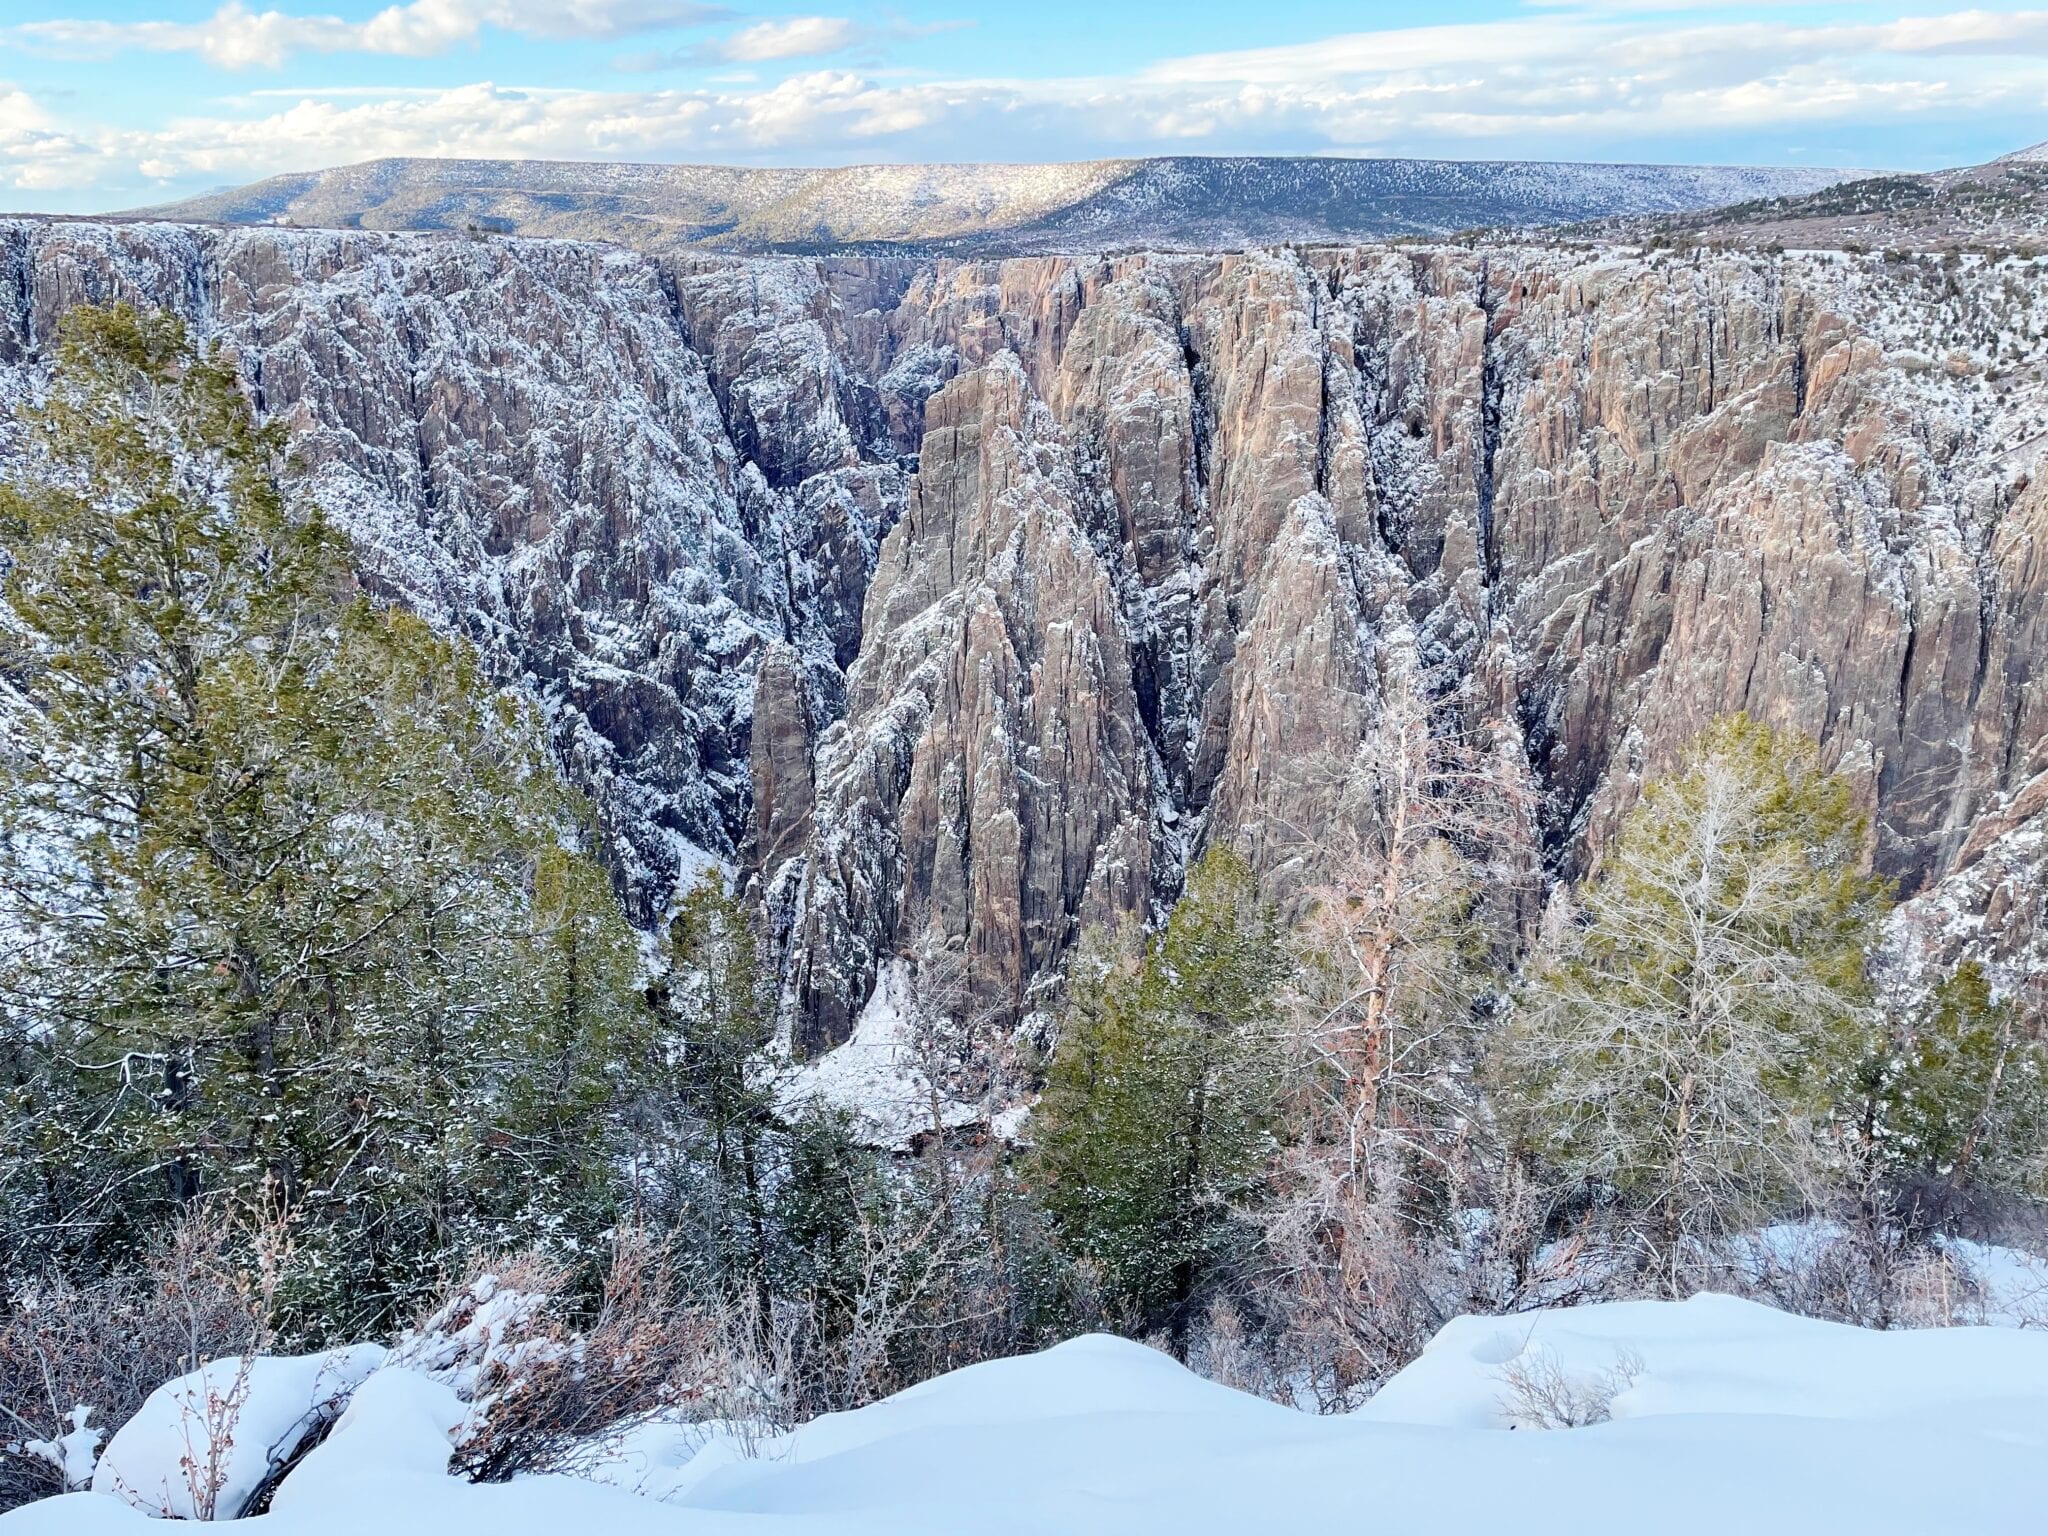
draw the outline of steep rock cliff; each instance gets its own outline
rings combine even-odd
[[[0,388],[25,398],[63,306],[107,297],[175,305],[235,349],[260,405],[293,421],[313,489],[356,537],[365,578],[468,634],[548,702],[566,764],[602,806],[623,886],[646,918],[706,856],[738,868],[770,916],[794,1040],[813,1050],[845,1037],[887,958],[955,948],[986,1006],[1026,1011],[1084,922],[1157,910],[1205,839],[1237,840],[1282,896],[1311,878],[1348,757],[1374,717],[1387,670],[1421,665],[1452,684],[1523,765],[1551,868],[1585,870],[1638,789],[1712,716],[1736,708],[1814,733],[1874,811],[1876,862],[1916,898],[1900,923],[1920,952],[1977,951],[2015,973],[2041,955],[2048,814],[2048,501],[2042,497],[2048,292],[2041,267],[1817,256],[1643,256],[1534,249],[1392,249],[960,262],[650,259],[560,242],[20,223],[0,228]]]

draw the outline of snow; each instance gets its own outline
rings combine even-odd
[[[160,1386],[110,1441],[93,1474],[92,1492],[120,1498],[140,1510],[185,1520],[240,1510],[265,1479],[382,1361],[386,1351],[373,1344],[295,1357],[225,1357]]]
[[[1945,1252],[1960,1263],[1979,1289],[1978,1308],[1984,1322],[2006,1327],[2048,1328],[2048,1260],[2013,1248],[1953,1238],[1944,1243]]]
[[[857,1019],[852,1037],[834,1049],[786,1069],[775,1081],[777,1110],[792,1117],[810,1105],[847,1112],[853,1116],[872,1145],[892,1150],[907,1150],[917,1135],[932,1128],[930,1085],[914,1057],[914,997],[909,963],[894,959],[879,966],[876,985]],[[949,1129],[975,1123],[983,1117],[980,1108],[941,1096],[939,1111],[940,1122]]]
[[[284,1480],[270,1514],[247,1523],[251,1536],[331,1536],[432,1531],[438,1536],[547,1536],[602,1530],[613,1536],[957,1536],[957,1532],[1140,1536],[1341,1529],[1617,1536],[1651,1529],[1673,1536],[2033,1530],[2048,1493],[2048,1334],[2002,1329],[1873,1332],[1804,1319],[1726,1296],[1704,1295],[1682,1303],[1621,1302],[1454,1321],[1361,1412],[1320,1418],[1206,1382],[1150,1348],[1100,1335],[954,1372],[874,1405],[766,1438],[665,1424],[630,1431],[592,1480],[550,1476],[479,1488],[441,1474],[455,1398],[444,1385],[395,1366],[369,1378],[329,1439]],[[1569,1377],[1599,1377],[1629,1366],[1607,1423],[1547,1432],[1512,1432],[1510,1367],[1541,1358]],[[140,1515],[102,1494],[75,1494],[31,1505],[0,1521],[9,1536],[86,1536],[136,1529]]]
[[[487,1379],[518,1369],[527,1360],[560,1348],[537,1327],[550,1299],[545,1294],[508,1284],[495,1273],[477,1275],[431,1316],[405,1334],[392,1351],[389,1362],[444,1383],[465,1402],[472,1401]]]
[[[42,1460],[58,1471],[67,1490],[84,1488],[90,1485],[96,1467],[99,1447],[105,1436],[105,1430],[91,1426],[89,1421],[94,1410],[89,1405],[77,1405],[66,1415],[71,1428],[54,1440],[31,1439],[21,1443],[21,1451],[27,1455]]]
[[[2048,1259],[2016,1248],[1956,1237],[1937,1237],[1935,1250],[1919,1255],[1903,1255],[1909,1268],[1917,1264],[1928,1274],[1934,1294],[1922,1297],[1912,1322],[1985,1324],[2011,1328],[2048,1328]],[[1731,1257],[1743,1286],[1764,1294],[1775,1294],[1774,1285],[1809,1275],[1828,1264],[1828,1249],[1855,1239],[1844,1227],[1830,1221],[1809,1220],[1774,1224],[1742,1236],[1731,1245]]]
[[[598,1448],[578,1470],[578,1476],[656,1500],[675,1501],[716,1468],[747,1458],[759,1451],[764,1435],[758,1427],[743,1425],[712,1425],[651,1419],[629,1426],[608,1444]]]
[[[308,1453],[277,1490],[272,1508],[290,1512],[315,1511],[364,1487],[370,1480],[446,1475],[453,1434],[462,1424],[468,1408],[446,1382],[398,1365],[376,1371],[356,1389],[326,1439]]]
[[[1989,1328],[1878,1331],[1799,1317],[1731,1296],[1704,1294],[1683,1302],[1611,1302],[1513,1317],[1462,1317],[1445,1326],[1422,1353],[1359,1411],[1358,1417],[1382,1422],[1499,1429],[1521,1418],[1508,1377],[1516,1365],[1556,1370],[1573,1383],[1618,1385],[1610,1410],[1615,1422],[1692,1415],[1771,1417],[1856,1421],[1951,1422],[1980,1409],[1995,1411],[1998,1429],[2048,1442],[2048,1340]]]

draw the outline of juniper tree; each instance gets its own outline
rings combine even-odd
[[[1951,1197],[1972,1186],[2027,1191],[2038,1188],[2048,1159],[2048,1049],[2021,998],[1997,995],[1984,968],[1967,960],[1937,985],[1908,1017],[1898,1038],[1885,1041],[1858,1132],[1898,1184],[1937,1185]]]
[[[1037,1117],[1036,1179],[1067,1247],[1100,1268],[1109,1301],[1137,1326],[1168,1327],[1183,1345],[1201,1281],[1229,1254],[1229,1236],[1270,1152],[1276,1087],[1275,1005],[1285,965],[1277,916],[1259,897],[1250,869],[1239,856],[1219,846],[1189,871],[1185,893],[1160,931],[1143,944],[1099,936],[1084,948],[1073,970],[1060,1038]]]
[[[1703,732],[1677,775],[1648,785],[1583,892],[1583,914],[1558,925],[1537,962],[1504,1055],[1526,1149],[1569,1177],[1614,1191],[1638,1217],[1634,1228],[1665,1283],[1677,1286],[1711,1239],[1812,1188],[1814,1134],[1841,1064],[1865,1054],[1872,1029],[1865,958],[1889,899],[1888,884],[1865,871],[1866,824],[1847,781],[1822,770],[1812,741],[1735,716]]]
[[[655,1045],[663,1057],[661,1076],[672,1087],[672,1123],[680,1133],[664,1175],[684,1208],[670,1213],[704,1228],[717,1285],[750,1294],[764,1325],[768,1313],[771,1264],[768,1190],[773,1097],[754,1069],[754,1058],[768,1042],[771,1018],[751,922],[741,903],[728,892],[719,871],[708,869],[680,900],[670,922],[666,974],[647,993],[658,1027]]]
[[[310,1309],[389,1308],[451,1247],[493,1236],[531,1210],[537,1187],[606,1177],[594,1063],[598,1036],[627,1016],[617,989],[633,940],[588,856],[588,816],[551,770],[534,709],[487,687],[468,648],[353,593],[344,541],[315,505],[291,489],[282,432],[256,422],[224,354],[194,349],[175,317],[83,308],[66,316],[47,404],[30,415],[27,450],[0,489],[8,737],[0,759],[0,1029],[15,1085],[1,1177],[14,1214],[6,1263],[105,1262],[207,1193],[288,1204],[305,1224]]]

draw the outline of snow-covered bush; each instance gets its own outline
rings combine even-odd
[[[571,1271],[558,1261],[529,1252],[480,1260],[427,1317],[402,1335],[392,1350],[391,1363],[423,1373],[448,1385],[463,1401],[476,1401],[490,1389],[486,1384],[516,1377],[538,1357],[558,1354],[563,1348],[557,1315],[572,1281]]]
[[[137,1270],[79,1284],[55,1274],[11,1294],[0,1321],[0,1510],[89,1483],[106,1435],[129,1420],[160,1385],[202,1361],[252,1350],[262,1333],[257,1291],[228,1253],[228,1227],[218,1213],[201,1211],[174,1228]]]
[[[777,1427],[788,1422],[786,1397],[794,1374],[792,1340],[755,1315],[750,1304],[687,1294],[670,1249],[629,1228],[617,1237],[595,1315],[579,1319],[568,1270],[546,1259],[521,1254],[481,1267],[392,1351],[391,1363],[448,1386],[466,1406],[456,1432],[451,1466],[474,1481],[495,1482],[528,1473],[582,1471],[648,1422],[736,1421]]]
[[[92,1475],[92,1491],[116,1496],[152,1516],[192,1520],[233,1519],[245,1514],[312,1440],[338,1417],[354,1389],[384,1360],[384,1349],[368,1344],[296,1357],[236,1356],[215,1360],[158,1388],[106,1446]]]
[[[1571,1372],[1547,1349],[1528,1350],[1502,1366],[1501,1375],[1505,1390],[1503,1408],[1510,1425],[1517,1428],[1562,1429],[1605,1423],[1612,1417],[1615,1400],[1640,1377],[1644,1368],[1641,1355],[1625,1346],[1617,1351],[1613,1365],[1590,1372]]]

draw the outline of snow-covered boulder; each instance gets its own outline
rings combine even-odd
[[[181,1519],[230,1519],[240,1514],[260,1487],[313,1433],[340,1413],[353,1391],[381,1362],[386,1351],[373,1344],[295,1357],[225,1357],[160,1386],[108,1444],[93,1474],[92,1491],[115,1496],[150,1515]]]
[[[446,1474],[453,1437],[468,1410],[449,1384],[415,1371],[395,1366],[376,1371],[359,1385],[323,1443],[313,1448],[282,1482],[271,1502],[276,1510],[319,1510],[381,1478]]]

